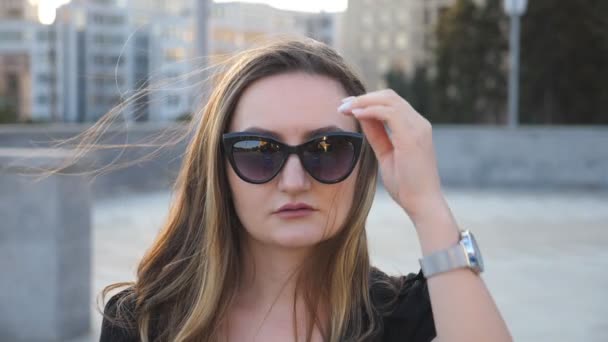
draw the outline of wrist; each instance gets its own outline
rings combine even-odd
[[[421,250],[423,256],[429,255],[435,252],[449,248],[458,243],[460,239],[460,236],[457,225],[451,225],[441,226],[437,225],[436,228],[423,230],[418,233]]]
[[[460,234],[458,226],[446,202],[443,200],[427,206],[427,213],[416,217],[413,221],[418,236],[421,249],[423,255],[427,255],[440,250],[448,248],[458,243],[460,239]]]
[[[447,207],[447,203],[442,193],[434,193],[418,197],[414,200],[410,201],[407,206],[401,205],[401,206],[406,212],[414,224],[421,223],[431,220],[439,213],[445,211]]]

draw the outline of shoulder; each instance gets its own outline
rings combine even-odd
[[[436,336],[435,327],[427,282],[421,271],[399,276],[391,276],[373,267],[370,276],[370,294],[373,302],[381,316],[384,326],[383,341],[395,341],[402,340],[405,336],[407,341],[422,342],[432,341]]]
[[[135,298],[133,288],[129,287],[114,295],[109,299],[104,308],[102,325],[101,330],[100,342],[116,341],[117,342],[138,341],[138,332],[136,327],[135,312]]]

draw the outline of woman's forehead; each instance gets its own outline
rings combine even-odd
[[[248,87],[242,95],[231,120],[230,131],[242,131],[252,128],[273,133],[282,139],[295,138],[305,139],[314,130],[334,127],[338,130],[349,131],[356,131],[356,124],[354,119],[338,112],[337,108],[340,104],[342,98],[348,96],[339,82],[328,77],[298,73],[291,73],[272,76],[257,81]]]

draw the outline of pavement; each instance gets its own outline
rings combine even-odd
[[[460,227],[473,231],[482,250],[486,268],[482,277],[507,323],[515,341],[588,342],[608,342],[608,193],[572,190],[568,191],[489,189],[448,189],[443,191]],[[93,210],[94,262],[93,269],[93,292],[96,296],[105,285],[115,282],[133,280],[137,263],[154,238],[167,214],[171,197],[169,192],[123,195],[116,198],[96,201]],[[414,227],[405,212],[380,187],[368,220],[368,234],[373,264],[392,274],[405,274],[419,271],[418,259],[421,253]],[[98,341],[101,318],[95,307],[95,298],[91,298],[92,333],[70,342]]]

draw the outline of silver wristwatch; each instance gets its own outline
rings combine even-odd
[[[460,242],[447,249],[435,252],[420,259],[419,260],[422,272],[427,279],[433,275],[460,268],[468,268],[477,274],[483,272],[484,266],[482,256],[475,239],[472,233],[467,230],[460,230]]]

